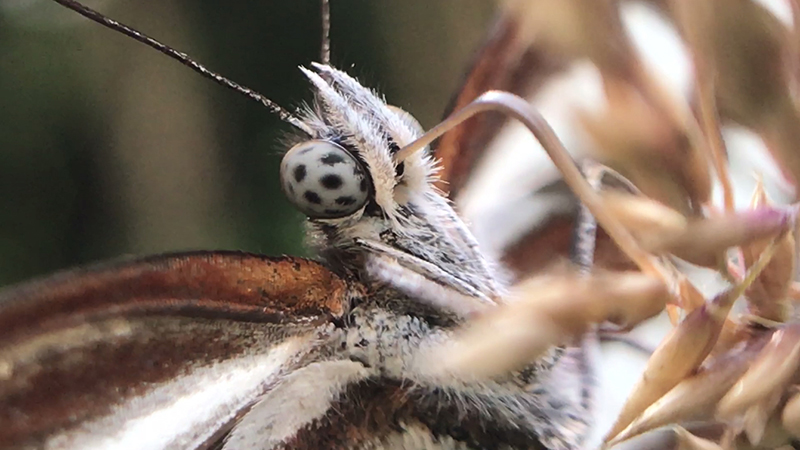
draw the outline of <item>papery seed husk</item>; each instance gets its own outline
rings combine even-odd
[[[645,195],[675,210],[688,217],[695,215],[689,192],[682,179],[671,172],[665,170],[663,165],[653,161],[643,162],[631,160],[623,164],[619,164],[613,161],[607,162],[627,178]]]
[[[684,231],[687,225],[687,219],[677,211],[649,198],[625,194],[608,192],[602,195],[605,206],[636,236],[651,234],[667,234],[676,235]]]
[[[679,325],[670,332],[651,356],[639,381],[633,389],[621,411],[615,424],[605,439],[606,443],[616,436],[657,400],[672,389],[682,380],[697,369],[712,349],[719,334],[727,312],[707,303],[691,312]]]
[[[752,339],[754,335],[752,328],[746,324],[728,317],[724,323],[716,344],[709,355],[709,358],[715,358],[720,355],[724,354],[740,343]]]
[[[673,304],[666,304],[666,312],[671,324],[675,327],[680,321],[682,316],[680,307]]]
[[[596,143],[594,157],[618,171],[647,196],[685,215],[693,214],[684,166],[687,162],[686,151],[686,142],[679,131],[674,129],[646,99],[628,83],[606,80],[608,109],[599,115],[581,114],[579,118],[584,128]]]
[[[800,324],[791,324],[774,332],[770,341],[755,360],[749,369],[720,402],[718,409],[718,416],[722,418],[731,418],[771,396],[776,392],[782,392],[791,381],[800,364]]]
[[[772,206],[773,202],[771,202],[767,195],[762,178],[759,177],[751,197],[750,208],[755,209],[766,206]]]
[[[791,306],[788,296],[795,271],[796,257],[795,239],[792,233],[787,233],[776,245],[775,252],[769,264],[746,291],[749,311],[753,314],[768,320],[779,322],[787,321],[791,313]],[[746,268],[751,267],[758,259],[761,253],[770,243],[770,239],[761,239],[746,245],[742,246],[742,254]],[[751,202],[751,208],[770,207],[772,203],[765,192],[763,183],[759,182],[754,192]]]
[[[795,240],[792,234],[787,233],[776,245],[775,253],[769,264],[762,273],[746,291],[746,296],[750,312],[765,319],[784,323],[791,315],[791,303],[788,297],[790,286],[793,280],[796,265]]]
[[[720,445],[709,440],[698,437],[681,427],[675,427],[674,431],[675,431],[678,443],[677,450],[724,450]]]
[[[781,415],[781,423],[784,429],[796,439],[800,439],[800,392],[796,392],[791,395],[783,408]]]
[[[746,296],[749,310],[754,314],[766,319],[778,322],[783,322],[789,319],[791,312],[791,303],[789,299],[789,290],[793,281],[796,265],[796,244],[794,236],[790,233],[786,233],[776,245],[775,253],[769,264],[762,273],[746,291]],[[760,241],[752,244],[747,251],[743,251],[746,263],[748,267],[756,260],[757,256],[769,243]]]
[[[600,272],[588,277],[568,276],[552,282],[544,292],[539,280],[521,283],[511,295],[522,300],[516,304],[520,308],[519,313],[526,311],[530,314],[545,314],[561,326],[569,329],[573,324],[579,328],[594,322],[610,321],[623,326],[635,324],[659,314],[670,297],[667,287],[657,278],[637,272],[605,273]]]
[[[699,372],[683,380],[649,407],[612,441],[620,442],[660,427],[675,423],[684,423],[695,420],[707,421],[712,417],[718,402],[746,371],[753,358],[764,345],[764,341],[760,340],[737,348],[705,364]]]
[[[800,135],[800,116],[790,91],[789,70],[791,65],[785,56],[798,57],[785,46],[789,41],[788,30],[776,17],[756,2],[749,0],[676,0],[679,21],[693,48],[716,76],[717,103],[722,116],[756,130],[768,143],[769,150],[781,164],[784,171],[794,178],[795,182],[800,182],[800,156],[796,150],[796,144]]]
[[[671,262],[665,260],[664,265],[672,271],[672,276],[678,286],[677,304],[671,304],[667,305],[667,312],[672,325],[676,326],[684,315],[689,313],[704,304],[706,300],[704,296],[685,275],[678,270]]]
[[[603,72],[630,72],[629,68],[635,60],[631,45],[628,40],[618,10],[617,2],[613,0],[537,0],[536,9],[532,14],[538,21],[530,20],[532,26],[540,32],[541,38],[573,58],[589,57]]]
[[[743,427],[744,433],[750,443],[759,446],[766,446],[773,448],[777,445],[788,443],[789,434],[783,429],[774,413],[777,405],[780,399],[780,392],[776,395],[774,394],[769,398],[767,398],[747,409],[744,414]]]
[[[680,26],[693,48],[716,75],[716,89],[721,112],[739,122],[749,126],[759,123],[762,115],[769,114],[777,102],[788,97],[787,73],[784,61],[784,44],[787,40],[787,29],[773,15],[756,2],[749,0],[680,0],[672,2],[677,8]]]
[[[434,357],[442,371],[460,376],[484,378],[502,374],[525,365],[550,348],[584,332],[589,324],[609,319],[621,324],[636,323],[659,313],[670,296],[667,289],[659,279],[636,272],[582,276],[541,277],[521,284],[506,304],[480,317],[455,337],[452,344]]]
[[[507,372],[528,364],[557,344],[564,342],[569,336],[565,331],[546,320],[538,321],[522,315],[502,314],[480,321],[462,333],[454,342],[435,352],[430,356],[431,366],[439,368],[440,373],[451,375],[460,379],[473,380],[487,379]]]
[[[717,267],[719,257],[730,247],[748,244],[761,239],[769,238],[787,230],[792,226],[793,211],[788,209],[762,208],[757,210],[747,211],[731,215],[711,218],[690,222],[687,227],[685,232],[677,236],[669,237],[660,242],[651,243],[647,248],[652,251],[659,253],[663,252],[671,253],[680,258],[698,265]]]
[[[800,181],[800,155],[797,151],[797,143],[800,138],[800,113],[796,100],[790,97],[785,99],[784,104],[772,109],[772,114],[767,117],[764,124],[755,129],[764,141],[770,154],[776,159],[783,174],[794,181],[796,186]]]
[[[711,198],[713,184],[709,164],[704,154],[696,148],[689,147],[685,153],[684,163],[681,172],[683,183],[687,190],[695,210],[699,210],[699,207],[709,202]]]
[[[705,302],[705,298],[703,295],[685,275],[680,274],[679,284],[680,302],[680,306],[688,313],[703,305]]]

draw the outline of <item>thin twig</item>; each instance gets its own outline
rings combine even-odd
[[[694,116],[671,95],[667,91],[663,84],[657,80],[653,76],[641,63],[637,63],[633,72],[632,83],[650,102],[660,112],[669,120],[674,128],[684,132],[689,142],[690,151],[694,152],[699,155],[708,155],[709,151],[699,124]],[[697,210],[700,205],[692,205]]]

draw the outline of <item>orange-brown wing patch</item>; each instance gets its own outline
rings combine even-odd
[[[143,314],[229,318],[249,321],[281,323],[306,318],[341,317],[347,306],[348,284],[318,262],[296,257],[275,258],[236,252],[198,252],[153,257],[63,273],[43,280],[27,283],[0,293],[0,342],[18,333],[38,332],[44,328],[87,321],[93,318]]]
[[[319,263],[295,257],[272,258],[236,252],[202,252],[166,255],[72,271],[22,285],[0,293],[0,424],[0,442],[11,447],[43,447],[51,438],[69,438],[89,424],[102,437],[122,430],[125,422],[148,412],[146,408],[160,408],[217,382],[222,386],[216,398],[221,400],[198,412],[197,433],[221,434],[282,374],[306,363],[333,328],[329,325],[346,314],[351,300],[362,288],[337,276]],[[246,384],[225,385],[226,377],[251,373]],[[198,377],[204,380],[204,386],[196,385]]]

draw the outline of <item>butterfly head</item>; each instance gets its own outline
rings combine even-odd
[[[296,145],[284,156],[281,168],[282,186],[289,199],[311,219],[338,223],[358,221],[365,216],[379,216],[401,225],[404,218],[403,208],[431,191],[436,172],[433,162],[425,151],[403,161],[396,161],[393,156],[401,147],[417,138],[423,131],[414,118],[400,109],[386,105],[379,97],[345,73],[324,65],[315,64],[316,71],[302,69],[316,89],[317,99],[313,107],[305,112],[304,122],[311,131],[311,139]]]
[[[341,261],[353,261],[357,269],[365,269],[380,278],[392,278],[393,283],[405,273],[411,277],[418,276],[447,288],[456,287],[461,294],[491,296],[497,293],[494,276],[471,234],[441,192],[434,187],[438,169],[427,148],[399,160],[396,156],[399,150],[423,134],[421,126],[411,115],[400,109],[388,105],[376,94],[345,73],[325,65],[315,64],[312,70],[302,69],[316,90],[316,103],[305,111],[303,122],[310,131],[309,139],[294,146],[285,155],[281,165],[281,184],[289,200],[309,217],[312,234],[323,256]]]

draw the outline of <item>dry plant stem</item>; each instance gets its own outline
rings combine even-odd
[[[795,323],[774,332],[769,342],[756,359],[752,361],[747,371],[736,383],[719,403],[717,407],[717,416],[725,420],[732,420],[765,399],[780,395],[791,382],[800,363],[800,331],[799,324]]]
[[[789,290],[788,294],[793,301],[800,301],[800,283],[798,282],[793,282],[790,287]]]
[[[699,109],[699,118],[708,146],[708,156],[715,169],[719,181],[722,187],[725,212],[729,213],[735,211],[735,203],[733,190],[727,164],[727,154],[721,132],[716,104],[716,74],[713,67],[704,60],[697,48],[691,48],[692,58],[695,70],[695,95]],[[697,47],[697,39],[688,31],[689,36],[685,40],[690,47]],[[681,11],[682,6],[673,0],[670,8],[674,11]],[[680,29],[690,30],[685,24],[677,24]],[[676,14],[679,21],[683,14]]]
[[[774,255],[779,242],[783,238],[785,233],[781,233],[770,241],[769,245],[763,250],[755,264],[747,271],[742,281],[734,286],[728,291],[722,295],[719,295],[712,300],[711,305],[718,308],[729,310],[733,304],[757,278],[767,266]]]
[[[495,111],[504,113],[522,122],[534,135],[564,177],[565,181],[576,196],[626,255],[646,274],[654,275],[664,282],[668,287],[672,285],[671,279],[655,258],[640,247],[638,243],[625,227],[604,207],[602,199],[588,183],[565,148],[544,118],[525,100],[508,92],[489,91],[465,107],[456,112],[418,139],[400,150],[395,157],[396,161],[402,161],[410,155],[424,148],[440,136],[465,120],[481,112]]]
[[[708,144],[709,155],[722,188],[725,212],[730,213],[734,212],[735,208],[734,194],[727,163],[725,144],[722,138],[716,106],[713,75],[696,54],[694,58],[695,69],[695,93],[698,103],[700,119]]]
[[[661,83],[657,81],[641,63],[636,63],[632,82],[651,102],[659,110],[671,121],[678,130],[684,130],[689,141],[690,148],[699,155],[709,155],[709,151],[699,125],[692,114],[669,94]],[[699,205],[692,206],[699,211]]]

